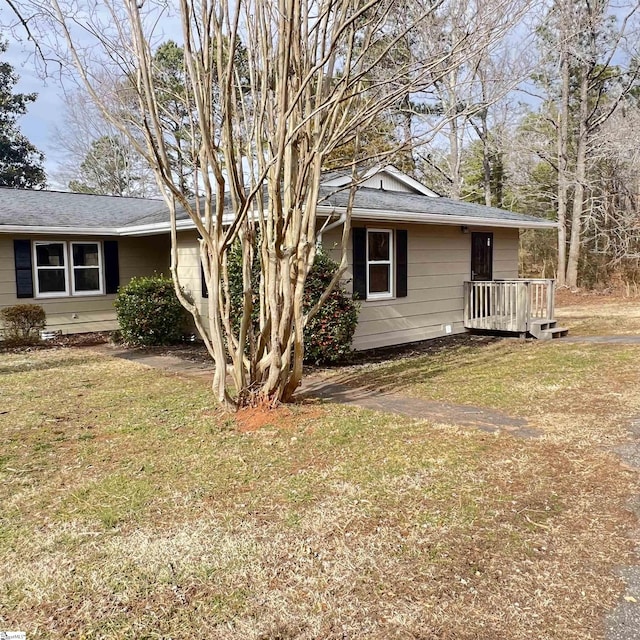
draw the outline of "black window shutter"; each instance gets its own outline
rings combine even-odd
[[[103,242],[104,254],[105,286],[105,293],[110,294],[117,293],[120,282],[119,271],[119,265],[118,242],[114,240],[107,240]]]
[[[31,241],[27,240],[14,240],[14,250],[16,289],[17,298],[32,298],[34,294],[33,287],[32,259],[31,246]]]
[[[396,230],[395,237],[396,235],[396,297],[407,297],[408,263],[408,234],[407,230]]]
[[[361,300],[365,300],[367,291],[366,284],[366,272],[367,268],[366,251],[366,228],[352,228],[352,235],[353,265],[353,297]]]
[[[200,264],[201,282],[201,297],[204,298],[208,298],[209,296],[208,289],[202,264]]]

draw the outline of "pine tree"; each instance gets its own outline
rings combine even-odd
[[[0,62],[0,186],[16,188],[41,188],[45,186],[46,178],[43,166],[44,155],[20,132],[17,123],[18,117],[26,113],[27,105],[35,101],[36,93],[25,94],[12,92],[19,78],[12,67],[8,62]],[[6,41],[0,41],[0,55],[6,53],[8,45]]]

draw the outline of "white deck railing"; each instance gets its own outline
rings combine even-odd
[[[530,329],[533,320],[552,320],[554,315],[554,299],[555,291],[553,279],[519,279],[515,280],[471,281],[464,282],[464,327],[474,329],[527,333]]]

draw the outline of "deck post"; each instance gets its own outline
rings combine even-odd
[[[546,284],[547,302],[547,319],[551,320],[554,318],[555,306],[555,294],[554,279],[548,279]]]
[[[529,303],[529,282],[523,281],[518,283],[517,293],[516,314],[516,330],[520,332],[526,332],[528,329]]]
[[[472,283],[465,281],[463,284],[463,293],[464,297],[463,301],[464,305],[463,312],[463,318],[464,326],[466,326],[470,323],[471,317],[470,307],[471,305]]]

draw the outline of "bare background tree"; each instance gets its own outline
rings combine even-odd
[[[64,159],[52,176],[58,182],[67,186],[73,191],[111,195],[145,197],[160,195],[153,172],[147,161],[131,147],[127,137],[123,136],[119,130],[105,120],[100,111],[86,91],[79,88],[64,95],[64,116],[60,125],[56,127],[53,136],[57,147],[64,153]]]
[[[617,108],[633,91],[638,79],[637,51],[639,2],[631,1],[613,4],[607,0],[592,2],[569,0],[555,0],[547,13],[539,38],[541,56],[537,78],[538,85],[543,89],[546,113],[555,131],[556,157],[552,165],[557,173],[557,212],[559,224],[557,268],[558,284],[577,288],[585,219],[589,216],[590,189],[592,160],[597,154],[596,141],[598,132]]]
[[[360,4],[318,2],[298,8],[283,2],[275,5],[282,15],[311,21],[309,26],[288,32],[274,9],[264,9],[265,24],[258,29],[253,14],[262,15],[259,3],[213,6],[197,3],[146,1],[139,6],[139,38],[132,29],[137,18],[127,3],[64,2],[60,5],[24,0],[14,4],[51,68],[53,59],[62,60],[65,70],[77,64],[85,74],[76,75],[110,116],[97,118],[103,130],[82,138],[83,149],[65,169],[68,179],[77,178],[94,142],[101,137],[118,135],[146,166],[167,164],[168,170],[157,173],[166,195],[178,199],[166,182],[169,177],[179,193],[206,197],[206,166],[200,166],[200,150],[209,146],[197,137],[205,130],[214,142],[222,177],[209,173],[212,194],[222,185],[234,199],[228,210],[242,209],[246,191],[251,206],[260,206],[257,184],[271,182],[279,160],[266,172],[259,154],[268,148],[271,160],[291,145],[300,154],[299,129],[283,141],[266,127],[279,114],[290,123],[320,122],[324,128],[306,142],[322,168],[391,161],[444,195],[559,219],[557,239],[543,233],[523,233],[523,274],[555,276],[560,286],[607,286],[610,279],[640,280],[633,246],[636,226],[637,160],[629,152],[622,160],[615,130],[606,124],[610,117],[617,123],[638,108],[638,0],[579,2],[567,0],[433,0],[376,1]],[[289,75],[306,73],[299,90],[280,105],[271,85],[285,70],[277,60],[283,38],[292,38],[300,52],[285,55]],[[200,123],[199,85],[209,76],[216,116]],[[262,29],[273,41],[256,52]],[[233,141],[233,158],[225,158],[225,141]],[[174,40],[167,40],[165,26],[188,25],[169,31]],[[68,34],[75,48],[75,61],[65,41]],[[315,175],[307,164],[299,179]],[[323,89],[311,97],[309,87],[314,83]],[[320,28],[327,42],[315,39]],[[233,104],[224,101],[233,89]],[[234,224],[229,241],[240,230]],[[305,199],[306,189],[293,197]]]

